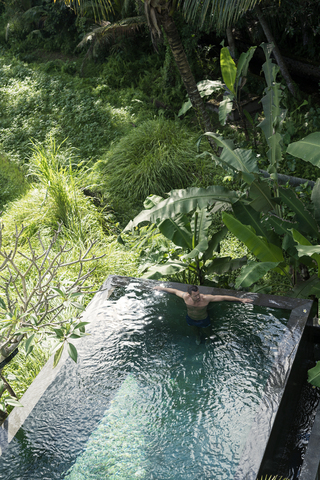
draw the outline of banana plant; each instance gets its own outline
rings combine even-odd
[[[159,257],[160,263],[149,262],[144,265],[142,272],[145,278],[159,279],[164,276],[179,274],[186,275],[196,283],[201,284],[208,283],[207,275],[222,274],[240,267],[246,262],[246,258],[233,260],[229,257],[218,258],[217,254],[221,241],[227,233],[227,227],[223,228],[211,237],[209,230],[212,223],[212,214],[224,205],[221,201],[213,206],[214,200],[212,196],[216,190],[210,189],[191,188],[186,190],[173,191],[168,200],[153,196],[145,201],[145,206],[151,207],[140,214],[126,227],[126,231],[146,221],[155,223],[158,230],[177,247],[169,260],[163,262],[164,257],[163,252]],[[237,199],[235,193],[222,189],[224,199],[231,203]],[[185,209],[189,211],[190,201],[193,208],[192,216],[182,213]],[[194,201],[196,192],[199,200]],[[211,208],[207,209],[210,203]]]
[[[219,80],[203,80],[197,83],[197,86],[201,97],[210,96],[214,93],[217,93],[225,90],[224,97],[219,106],[219,120],[222,125],[225,125],[227,118],[233,107],[235,105],[243,122],[246,135],[247,135],[246,125],[243,119],[242,109],[240,101],[240,97],[241,91],[245,84],[247,79],[248,69],[249,63],[255,51],[256,47],[250,47],[248,51],[241,54],[237,64],[236,64],[231,56],[228,48],[223,46],[220,53],[220,63],[223,82]],[[192,106],[190,99],[188,99],[182,106],[177,116],[183,116]]]
[[[232,111],[234,103],[238,111],[241,119],[245,128],[245,132],[247,136],[246,124],[243,120],[243,115],[240,100],[241,91],[245,84],[246,83],[249,63],[257,47],[255,46],[250,47],[248,51],[241,54],[237,64],[234,61],[229,51],[229,48],[223,46],[220,52],[220,61],[221,71],[225,87],[224,99],[220,102],[219,109],[219,120],[222,125],[225,125],[228,114]]]

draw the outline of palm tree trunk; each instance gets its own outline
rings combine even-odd
[[[282,75],[286,83],[291,94],[292,94],[295,98],[297,94],[296,89],[287,67],[284,61],[281,53],[269,28],[269,26],[259,6],[257,4],[254,9],[259,21],[261,25],[268,42],[274,44],[273,53],[277,63],[280,69]]]
[[[186,55],[182,45],[180,37],[173,19],[168,12],[164,12],[158,15],[158,19],[166,34],[168,41],[170,47],[177,66],[191,102],[194,109],[195,109],[197,117],[204,132],[213,132],[213,130],[208,112],[200,95]]]
[[[228,42],[229,49],[231,57],[232,57],[234,61],[236,57],[236,50],[234,37],[231,26],[228,26],[226,29],[227,38]]]

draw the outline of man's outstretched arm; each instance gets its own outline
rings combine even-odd
[[[185,294],[186,293],[182,291],[177,289],[164,287],[158,286],[154,287],[155,290],[164,291],[168,293],[172,293],[181,298],[183,298]]]
[[[232,296],[224,295],[206,295],[206,298],[208,298],[210,302],[230,301],[235,301],[243,303],[252,303],[253,301],[253,299],[247,298],[240,298]]]

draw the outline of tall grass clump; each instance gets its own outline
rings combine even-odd
[[[72,232],[70,235],[74,241],[78,239],[86,243],[90,239],[100,239],[103,234],[102,229],[103,219],[102,215],[97,209],[89,198],[84,195],[82,190],[85,186],[85,177],[88,169],[75,168],[73,155],[71,149],[62,150],[62,145],[57,145],[51,138],[47,145],[33,144],[32,153],[29,164],[29,175],[33,183],[25,196],[10,203],[7,208],[3,219],[8,231],[14,231],[16,224],[19,229],[23,223],[26,227],[25,235],[30,237],[40,230],[48,229],[53,233],[57,228],[58,224],[62,224],[65,232]]]
[[[114,145],[102,160],[95,165],[99,176],[98,183],[101,183],[104,193],[111,201],[116,211],[129,207],[128,202],[132,205],[140,205],[148,195],[155,194],[163,196],[172,189],[183,188],[195,183],[200,172],[209,175],[213,168],[212,160],[197,156],[196,142],[199,135],[187,127],[180,121],[165,120],[161,117],[156,119],[145,121]]]

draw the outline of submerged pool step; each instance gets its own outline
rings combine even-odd
[[[133,375],[128,375],[111,402],[110,406],[98,426],[93,432],[89,438],[84,452],[79,455],[75,463],[63,480],[101,480],[102,478],[127,480],[134,478],[138,480],[145,478],[147,461],[144,453],[145,445],[145,433],[148,421],[144,414],[143,393]]]

